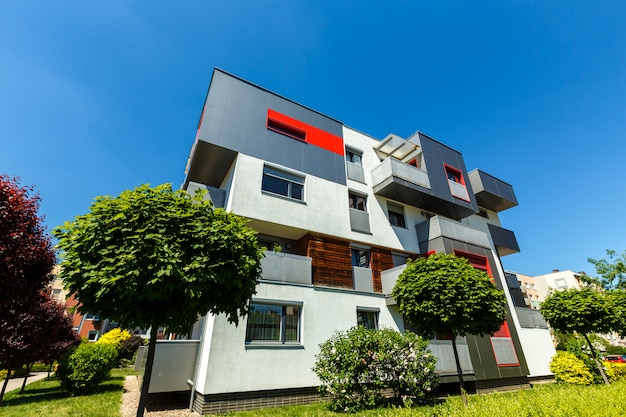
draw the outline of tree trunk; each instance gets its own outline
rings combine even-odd
[[[7,369],[7,375],[5,380],[1,391],[0,392],[0,404],[2,404],[3,399],[8,383],[9,379],[11,378],[12,370],[11,368]]]
[[[22,385],[19,393],[20,395],[24,393],[25,388],[30,371],[32,368],[33,364],[31,363],[26,366],[26,371]]]
[[[158,323],[152,323],[151,327],[150,338],[148,348],[148,353],[146,362],[146,366],[143,379],[139,403],[136,416],[139,417],[143,417],[147,401],[150,381],[152,373],[155,350],[158,328]]]
[[[589,346],[591,351],[592,357],[596,365],[596,366],[600,373],[604,382],[606,385],[610,385],[603,368],[600,363],[597,357],[594,349],[592,344],[589,339],[586,333],[583,334],[583,335]]]
[[[54,362],[51,362],[49,366],[48,371],[47,378],[50,378],[51,373],[53,365]]]
[[[464,387],[464,383],[462,375],[462,369],[460,363],[459,357],[456,344],[456,334],[453,333],[452,338],[452,344],[456,365],[459,380],[459,384],[462,397],[464,405],[466,406],[468,405],[468,401],[466,396],[466,392]]]

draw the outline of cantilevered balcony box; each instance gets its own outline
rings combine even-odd
[[[499,256],[503,256],[515,253],[520,252],[520,251],[514,232],[510,230],[502,228],[498,226],[491,224],[487,224],[490,235],[495,246]]]
[[[471,245],[478,246],[484,248],[490,248],[489,238],[485,232],[475,229],[461,223],[438,216],[434,216],[423,222],[419,223],[415,226],[420,247],[420,251],[424,253],[428,252],[428,242],[441,238],[445,238]]]
[[[511,185],[488,174],[482,171],[476,169],[468,173],[471,186],[476,198],[478,205],[493,211],[499,212],[518,205],[517,200]]]
[[[272,281],[310,285],[312,284],[312,258],[279,252],[265,251],[265,257],[261,260],[262,274],[262,279]]]

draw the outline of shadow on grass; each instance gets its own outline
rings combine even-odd
[[[13,391],[6,394],[0,408],[7,406],[15,406],[19,405],[60,400],[73,397],[85,397],[114,391],[118,392],[122,389],[124,377],[113,376],[90,391],[83,394],[73,395],[61,387],[58,378],[53,377],[44,379],[33,384],[34,386],[27,385],[23,394],[18,394],[19,391]],[[50,385],[47,387],[41,387],[41,385]]]

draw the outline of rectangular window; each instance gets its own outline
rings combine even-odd
[[[567,289],[568,287],[565,278],[559,278],[554,280],[557,289]]]
[[[389,221],[391,225],[406,228],[406,225],[403,207],[392,203],[387,203]]]
[[[303,190],[304,186],[304,177],[292,174],[266,166],[263,168],[262,190],[297,200],[304,201],[304,196]]]
[[[466,201],[470,201],[469,194],[467,190],[463,176],[461,170],[448,165],[444,163],[444,168],[448,182],[450,190],[452,196],[459,198]]]
[[[250,312],[247,318],[246,337],[246,343],[263,342],[267,342],[284,344],[289,343],[298,343],[300,340],[300,313],[301,307],[296,305],[288,305],[257,303],[251,303],[250,308]]]
[[[352,150],[346,149],[346,161],[354,164],[360,166],[362,166],[362,153],[357,152]]]
[[[378,329],[378,311],[367,309],[357,309],[357,325],[365,327],[367,329],[371,329],[375,330]]]
[[[96,340],[98,335],[98,331],[96,330],[89,330],[88,335],[88,340],[93,341],[95,341]]]
[[[360,267],[365,268],[370,268],[370,251],[362,249],[354,249],[353,247],[352,251],[352,266]]]
[[[505,321],[499,330],[490,337],[495,358],[498,366],[519,366],[519,361],[516,354],[515,348],[513,344],[509,328],[507,322]]]
[[[295,139],[302,141],[306,141],[306,131],[303,130],[290,125],[284,122],[268,117],[267,122],[267,127],[268,129],[284,135],[289,137]]]
[[[491,276],[492,276],[490,266],[486,257],[484,256],[467,252],[458,250],[454,250],[454,255],[458,257],[466,258],[474,268],[478,269],[485,272]]]
[[[349,193],[349,207],[360,211],[367,212],[367,207],[366,205],[367,197],[353,193]]]

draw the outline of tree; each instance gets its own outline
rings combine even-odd
[[[7,370],[7,377],[0,393],[0,403],[6,389],[7,382],[14,370],[26,365],[26,372],[20,393],[23,393],[30,370],[33,364],[39,361],[47,363],[51,363],[72,347],[80,343],[80,339],[72,329],[71,319],[65,313],[63,306],[51,299],[48,292],[42,291],[27,304],[13,303],[0,312],[0,324],[5,331],[4,336],[0,340],[0,358]]]
[[[618,289],[607,292],[607,296],[611,307],[613,318],[613,331],[617,332],[621,337],[626,337],[626,289]]]
[[[540,312],[549,323],[552,328],[563,333],[577,332],[585,338],[596,366],[605,383],[610,384],[598,359],[593,345],[588,337],[588,333],[606,333],[612,330],[614,322],[611,306],[604,294],[590,287],[583,287],[579,289],[574,288],[562,291],[553,292],[541,303]]]
[[[6,387],[6,382],[14,369],[33,361],[36,342],[32,336],[37,334],[38,326],[37,310],[41,301],[41,291],[47,283],[56,260],[56,256],[50,238],[42,224],[42,220],[37,214],[39,207],[39,197],[31,187],[23,187],[19,185],[19,179],[0,174],[0,362],[8,369],[8,374],[0,394],[1,403]]]
[[[67,288],[78,295],[82,305],[80,310],[99,314],[119,322],[151,328],[146,368],[137,415],[142,417],[145,407],[159,325],[166,325],[174,332],[187,333],[199,315],[224,313],[229,321],[237,324],[239,317],[248,313],[248,301],[253,294],[261,272],[260,263],[262,253],[258,246],[255,232],[248,228],[245,220],[220,208],[215,208],[198,193],[193,196],[181,190],[173,191],[169,183],[152,188],[145,184],[133,190],[125,191],[116,197],[106,196],[96,198],[88,213],[55,229],[53,233],[59,240],[59,248],[63,250],[62,276]]]
[[[605,289],[626,289],[626,251],[619,256],[615,250],[605,250],[610,260],[602,259],[599,260],[588,258],[588,262],[594,265],[596,270],[597,274],[601,276],[601,282]]]
[[[460,387],[464,403],[467,404],[461,367],[456,344],[456,337],[468,334],[481,335],[491,334],[497,331],[504,322],[506,301],[503,291],[496,288],[488,274],[473,267],[466,259],[446,254],[435,254],[430,256],[409,261],[405,270],[401,273],[393,290],[393,295],[398,305],[398,309],[412,327],[422,335],[447,334],[451,335]]]
[[[50,238],[42,224],[42,220],[37,214],[40,199],[31,187],[20,187],[19,179],[0,174],[0,309],[14,302],[27,303],[29,297],[37,297],[37,292],[45,287],[49,279],[52,269],[56,262],[55,252]]]

